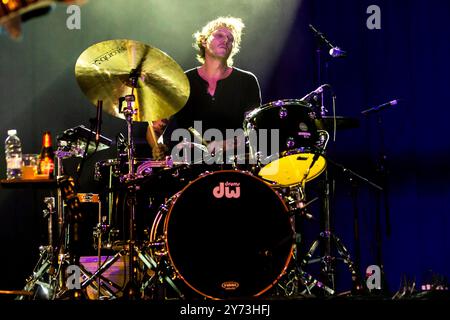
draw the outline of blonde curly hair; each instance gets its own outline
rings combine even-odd
[[[229,16],[225,17],[219,17],[209,22],[200,30],[194,33],[193,36],[195,40],[193,46],[198,52],[196,57],[199,62],[203,64],[205,61],[205,49],[202,44],[214,31],[222,27],[224,27],[230,30],[234,38],[232,50],[228,58],[227,62],[229,66],[233,66],[233,56],[239,52],[241,40],[242,32],[245,26],[242,20],[239,18]]]

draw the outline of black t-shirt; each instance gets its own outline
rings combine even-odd
[[[218,81],[214,96],[211,96],[208,92],[208,82],[201,78],[196,67],[187,71],[186,72],[190,85],[190,95],[186,104],[179,112],[172,117],[164,138],[165,143],[170,141],[170,135],[173,130],[177,128],[185,128],[194,127],[194,121],[202,121],[202,134],[208,129],[215,128],[220,130],[225,138],[225,129],[235,129],[242,128],[245,113],[261,105],[261,97],[259,84],[255,75],[250,72],[235,68],[227,78]]]

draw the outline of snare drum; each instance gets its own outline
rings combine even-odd
[[[311,180],[317,177],[324,171],[326,164],[324,157],[319,154],[322,150],[318,147],[320,144],[320,136],[317,129],[315,121],[315,113],[306,102],[299,100],[278,100],[264,105],[248,113],[243,124],[247,139],[250,139],[251,131],[263,129],[270,130],[278,129],[278,142],[279,150],[271,150],[272,146],[269,141],[258,141],[258,145],[250,151],[252,157],[260,160],[261,168],[258,172],[259,176],[270,183],[282,186],[291,186],[303,183]],[[265,143],[266,149],[260,148]]]
[[[156,260],[163,255],[168,258],[179,279],[196,292],[208,298],[215,299],[242,298],[261,295],[275,285],[285,272],[292,256],[294,232],[291,219],[288,214],[288,209],[282,199],[267,183],[249,173],[235,170],[224,170],[204,174],[188,184],[185,188],[170,199],[157,214],[150,232],[150,243],[163,243],[163,248],[153,249],[152,253]]]

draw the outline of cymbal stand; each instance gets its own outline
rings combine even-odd
[[[128,172],[125,176],[121,177],[121,182],[127,183],[129,195],[127,203],[129,216],[129,239],[128,243],[129,263],[128,267],[129,273],[129,280],[125,289],[125,297],[131,299],[136,299],[138,290],[137,279],[137,270],[135,266],[136,259],[135,254],[135,230],[136,190],[137,186],[132,182],[135,180],[134,159],[134,145],[132,133],[133,117],[137,112],[134,108],[135,97],[133,93],[137,83],[137,78],[133,76],[129,76],[132,84],[132,90],[131,94],[118,101],[126,101],[126,107],[122,109],[121,105],[119,105],[120,111],[124,114],[127,124],[127,148]]]
[[[144,262],[144,266],[148,264],[147,260],[142,258],[144,256],[139,254],[140,250],[136,244],[136,228],[135,224],[136,218],[136,191],[139,189],[135,182],[137,177],[134,166],[134,146],[132,130],[133,126],[133,116],[137,113],[137,109],[134,109],[135,98],[134,91],[137,86],[138,78],[138,68],[132,70],[129,77],[131,89],[131,94],[119,99],[119,106],[120,112],[124,114],[127,124],[127,131],[128,135],[127,140],[128,174],[121,178],[121,182],[125,182],[128,188],[128,201],[127,201],[129,213],[129,240],[128,244],[129,262],[129,280],[125,288],[125,298],[130,299],[134,299],[138,298],[138,293],[139,287],[137,281],[137,260],[139,259]],[[122,109],[121,105],[124,100],[126,103],[126,107]]]
[[[134,108],[135,98],[134,92],[137,87],[139,72],[139,66],[130,72],[128,84],[131,88],[131,94],[119,98],[118,108],[120,113],[124,114],[127,125],[127,143],[126,147],[128,166],[128,173],[119,177],[120,182],[125,184],[127,188],[127,205],[129,217],[129,232],[127,244],[122,251],[116,254],[112,259],[108,261],[91,276],[82,286],[86,286],[93,281],[95,277],[99,276],[123,255],[129,255],[128,268],[129,279],[123,290],[123,298],[131,300],[137,299],[143,296],[143,292],[153,278],[140,286],[138,283],[138,269],[142,266],[138,261],[142,262],[144,268],[146,267],[152,270],[158,269],[158,265],[153,258],[140,249],[136,242],[136,193],[139,188],[136,182],[141,176],[136,172],[135,167],[133,132],[133,116],[137,113],[137,109]],[[123,102],[126,102],[126,106],[122,107]],[[169,277],[166,281],[172,281]],[[138,293],[142,290],[142,294]]]

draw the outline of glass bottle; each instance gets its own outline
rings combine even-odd
[[[54,177],[54,167],[55,169],[54,160],[54,153],[52,145],[52,141],[51,132],[47,131],[43,133],[42,142],[42,147],[41,152],[39,158],[39,173],[47,175],[50,180]]]

